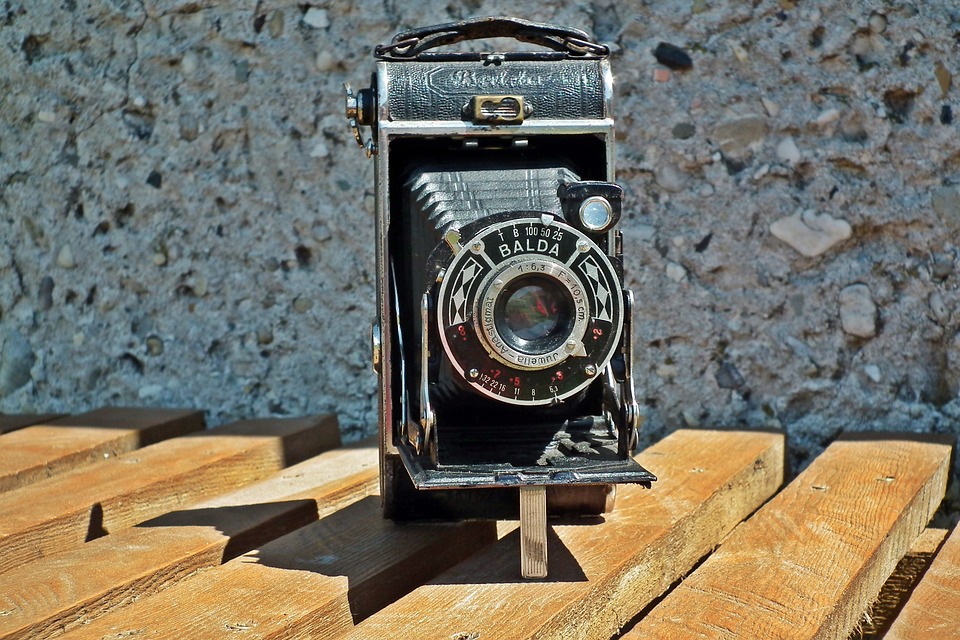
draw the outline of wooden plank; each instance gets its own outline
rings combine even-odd
[[[619,486],[615,508],[601,523],[553,524],[549,537],[549,575],[544,581],[523,581],[518,577],[519,547],[517,531],[367,619],[344,638],[396,637],[392,630],[411,629],[421,639],[480,638],[577,638],[606,640],[708,553],[735,525],[752,512],[781,485],[783,477],[784,439],[780,433],[680,430],[641,454],[638,460],[660,478],[650,491],[634,486]],[[314,638],[336,637],[335,630],[311,630]]]
[[[899,561],[930,520],[944,494],[951,453],[950,444],[891,439],[884,441],[836,441],[797,478],[743,525],[721,547],[644,618],[623,638],[831,638],[846,639]]]
[[[142,598],[169,587],[197,571],[215,566],[228,559],[334,512],[378,490],[378,454],[376,442],[329,451],[289,468],[266,480],[93,541],[67,553],[56,554],[0,575],[0,640],[50,638],[128,603],[133,597]]]
[[[897,565],[893,573],[885,582],[876,600],[862,617],[857,629],[851,636],[851,640],[880,640],[884,638],[912,592],[930,565],[949,533],[947,529],[927,528],[917,539],[906,554]]]
[[[18,415],[4,414],[0,414],[0,434],[2,434],[29,426],[49,422],[63,417],[63,414],[33,414],[29,415],[25,414]]]
[[[954,529],[936,556],[906,604],[894,622],[885,638],[892,640],[947,638],[955,638],[960,636],[960,529]]]
[[[340,444],[336,417],[322,416],[310,418],[277,420],[250,420],[163,442],[0,495],[0,573],[41,557],[80,546],[83,542],[182,507],[186,504],[213,496],[263,478],[282,468]]]
[[[179,584],[74,629],[61,637],[66,639],[87,638],[152,637],[222,639],[242,637],[270,638],[315,637],[326,630],[350,628],[355,616],[365,616],[497,539],[495,522],[467,522],[451,524],[399,524],[383,519],[378,498],[367,497],[322,519],[218,567],[198,573]],[[397,628],[387,637],[397,637]]]
[[[47,424],[26,427],[0,436],[0,492],[15,489],[81,466],[166,439],[201,430],[204,426],[203,412],[190,410],[103,408],[82,414],[59,419]]]

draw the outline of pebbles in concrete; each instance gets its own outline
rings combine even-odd
[[[715,141],[723,153],[739,158],[750,154],[755,146],[764,141],[769,131],[769,127],[765,118],[758,115],[746,115],[738,117],[729,118],[722,121],[714,128],[713,133]]]
[[[807,257],[815,257],[821,255],[838,243],[851,237],[852,229],[849,223],[841,219],[836,219],[825,213],[819,215],[812,211],[807,210],[779,219],[770,226],[771,234],[789,245],[797,251]]]
[[[848,334],[862,338],[873,338],[877,332],[877,307],[873,300],[870,288],[866,284],[859,283],[846,286],[839,294],[839,313],[843,330]]]
[[[945,186],[936,189],[933,193],[931,199],[932,206],[934,210],[938,215],[943,224],[955,232],[960,232],[960,187],[954,186]]]

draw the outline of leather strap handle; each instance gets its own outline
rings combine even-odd
[[[418,28],[397,34],[390,43],[377,45],[374,52],[375,56],[382,59],[412,59],[429,49],[469,40],[508,37],[542,46],[557,51],[579,56],[588,55],[609,55],[609,47],[592,41],[587,33],[581,30],[509,17],[487,17]]]

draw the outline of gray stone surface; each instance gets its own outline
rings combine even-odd
[[[31,370],[36,360],[35,356],[30,345],[24,337],[16,330],[4,330],[0,337],[0,395],[4,396],[15,392],[29,383],[31,379]]]
[[[212,424],[240,417],[338,411],[347,438],[371,432],[375,424],[375,379],[369,367],[368,328],[374,313],[372,166],[355,145],[342,117],[342,82],[364,85],[372,68],[371,47],[401,29],[465,17],[516,12],[516,3],[475,0],[466,3],[320,0],[229,3],[200,0],[6,0],[0,4],[0,318],[4,336],[20,335],[0,401],[0,411],[79,411],[104,403],[206,407]],[[960,8],[948,0],[906,3],[810,0],[616,2],[523,4],[523,17],[585,28],[613,46],[618,120],[618,171],[628,195],[625,228],[628,282],[637,294],[636,371],[651,440],[682,424],[786,428],[799,467],[844,428],[957,432],[960,377],[958,191],[960,180],[959,124],[943,114],[959,112]],[[850,283],[864,284],[878,310],[876,334],[868,340],[843,331],[838,300]],[[689,51],[694,67],[661,74],[652,50],[663,40]],[[805,250],[775,230],[786,218],[790,239],[833,220],[827,243]]]

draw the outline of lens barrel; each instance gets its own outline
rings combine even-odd
[[[619,342],[623,321],[623,296],[617,273],[606,254],[587,235],[550,214],[515,212],[463,238],[463,249],[451,255],[439,287],[436,320],[442,346],[462,382],[479,393],[512,405],[544,405],[558,403],[584,389],[608,364]]]
[[[564,341],[573,328],[574,302],[568,291],[555,278],[539,275],[526,275],[518,278],[502,289],[495,303],[495,326],[504,339],[520,351],[534,355],[548,352]]]

